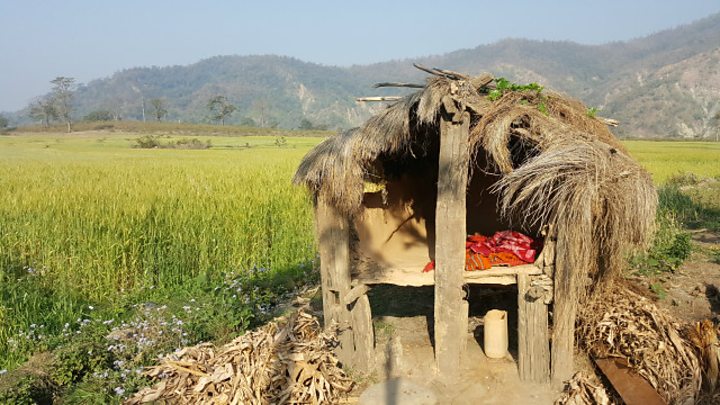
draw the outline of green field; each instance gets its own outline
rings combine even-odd
[[[143,131],[130,129],[113,131],[88,131],[69,135],[43,132],[0,136],[0,263],[0,371],[16,369],[34,353],[45,351],[64,353],[71,358],[88,350],[72,334],[92,336],[87,344],[101,344],[121,321],[127,328],[132,322],[182,325],[167,330],[157,326],[154,346],[140,353],[114,353],[91,368],[77,362],[62,374],[79,399],[91,392],[101,392],[100,402],[108,401],[116,387],[131,390],[138,381],[127,378],[131,362],[136,367],[149,363],[156,354],[202,340],[225,340],[262,321],[268,307],[282,295],[317,277],[311,203],[306,191],[289,183],[302,156],[323,138],[282,131],[265,132],[266,136],[240,136],[229,129],[211,136],[163,127],[156,140],[166,144],[188,136],[213,145],[205,150],[155,149],[132,148]],[[705,142],[654,142],[628,141],[627,147],[652,173],[658,184],[683,171],[702,177],[720,177],[720,144]],[[96,371],[110,369],[112,378],[101,381],[93,379]],[[151,316],[140,310],[152,304],[167,309]],[[112,366],[121,357],[126,366]]]
[[[17,366],[30,352],[53,342],[21,340],[35,326],[43,325],[44,336],[58,335],[66,324],[77,326],[78,319],[96,315],[101,307],[111,314],[140,300],[163,300],[171,296],[194,295],[256,268],[286,291],[303,282],[316,257],[310,202],[304,190],[289,183],[299,160],[320,138],[265,136],[231,137],[201,137],[214,145],[210,150],[148,150],[131,148],[138,134],[127,133],[0,135],[0,278],[0,370]],[[161,142],[171,142],[173,137],[161,136]],[[212,339],[214,331],[203,333]]]
[[[638,141],[634,140],[623,142],[630,152],[652,175],[656,183],[663,183],[671,177],[685,173],[692,173],[701,177],[720,177],[720,142],[691,142],[669,141]]]

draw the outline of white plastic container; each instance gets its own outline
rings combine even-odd
[[[508,350],[508,331],[507,312],[502,310],[493,309],[488,311],[484,318],[484,349],[486,357],[496,359],[504,358],[507,354]]]

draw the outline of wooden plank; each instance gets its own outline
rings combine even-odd
[[[353,363],[356,369],[365,372],[369,372],[373,370],[374,366],[374,332],[372,322],[371,310],[369,300],[367,295],[363,293],[355,302],[351,309],[353,329],[354,349],[355,350]]]
[[[430,286],[435,284],[434,279],[434,271],[423,273],[421,267],[390,268],[377,268],[370,271],[364,271],[357,275],[355,279],[364,284],[389,284],[401,286]],[[469,284],[504,285],[511,285],[516,284],[516,275],[522,273],[530,275],[537,275],[542,273],[542,269],[534,264],[529,264],[520,266],[506,267],[497,267],[486,270],[479,271],[463,272],[464,283]]]
[[[548,308],[541,298],[533,298],[528,293],[531,286],[531,277],[523,273],[517,275],[518,295],[518,360],[519,372],[521,380],[542,383],[550,380],[550,354],[548,324]]]
[[[565,381],[573,376],[573,366],[575,321],[577,309],[577,287],[572,272],[571,264],[564,261],[563,257],[565,246],[559,239],[555,246],[556,252],[554,283],[553,316],[553,327],[551,359],[553,381]]]
[[[595,362],[622,399],[628,405],[666,405],[665,401],[650,384],[647,380],[625,365],[621,364],[617,359],[595,359]]]
[[[468,145],[469,113],[463,112],[455,115],[453,122],[448,122],[447,117],[443,117],[440,121],[441,130],[438,175],[438,191],[436,209],[435,281],[434,326],[436,369],[441,377],[451,379],[457,376],[467,332],[468,313],[464,309],[468,308],[463,303],[464,293],[463,288],[464,280],[466,225],[466,196],[469,154]]]
[[[544,273],[551,277],[554,276],[555,267],[556,245],[556,240],[555,227],[551,225],[544,230],[543,229],[544,243],[542,251],[535,264],[542,269]]]
[[[350,312],[343,301],[350,289],[349,225],[347,218],[341,215],[320,196],[316,208],[316,220],[318,243],[321,265],[321,282],[323,294],[323,307],[325,326],[328,327],[334,321],[338,323],[340,327],[339,339],[340,343],[337,353],[339,360],[345,364],[352,364],[354,350],[353,337],[350,329],[352,321]]]

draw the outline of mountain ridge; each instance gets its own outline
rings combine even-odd
[[[516,82],[536,82],[580,99],[587,104],[601,109],[601,114],[622,121],[617,133],[622,136],[651,137],[709,138],[720,128],[720,74],[717,69],[720,46],[720,12],[694,22],[627,41],[588,45],[567,41],[550,41],[509,38],[492,43],[436,55],[344,67],[307,62],[291,57],[274,55],[216,56],[187,65],[140,67],[124,69],[108,77],[91,81],[79,87],[75,96],[76,114],[80,117],[94,110],[108,110],[126,119],[141,119],[143,100],[148,117],[147,99],[163,98],[169,111],[167,119],[199,122],[208,120],[207,101],[215,95],[225,95],[238,109],[227,122],[233,123],[253,123],[264,126],[298,127],[303,120],[331,128],[345,128],[358,125],[382,106],[355,103],[356,96],[398,94],[397,90],[371,89],[373,83],[384,81],[423,81],[424,73],[412,67],[412,62],[475,74],[489,72]],[[683,72],[692,71],[691,77]]]

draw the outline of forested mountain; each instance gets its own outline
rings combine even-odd
[[[423,74],[412,67],[413,62],[475,74],[488,71],[516,82],[536,82],[579,98],[589,105],[600,108],[602,115],[622,121],[617,133],[626,136],[655,137],[713,137],[720,128],[720,13],[697,22],[630,41],[596,45],[585,45],[569,42],[510,39],[441,55],[343,68],[320,65],[280,56],[218,56],[187,66],[131,68],[81,86],[75,94],[76,117],[81,117],[94,110],[107,110],[124,119],[141,119],[144,99],[149,120],[152,113],[147,101],[156,97],[164,100],[170,120],[195,121],[208,120],[207,102],[214,96],[223,95],[238,108],[227,122],[238,123],[243,122],[266,126],[297,127],[303,119],[331,128],[345,128],[359,124],[380,106],[359,104],[354,101],[355,96],[386,94],[393,91],[371,89],[371,84],[382,81],[422,81]]]

